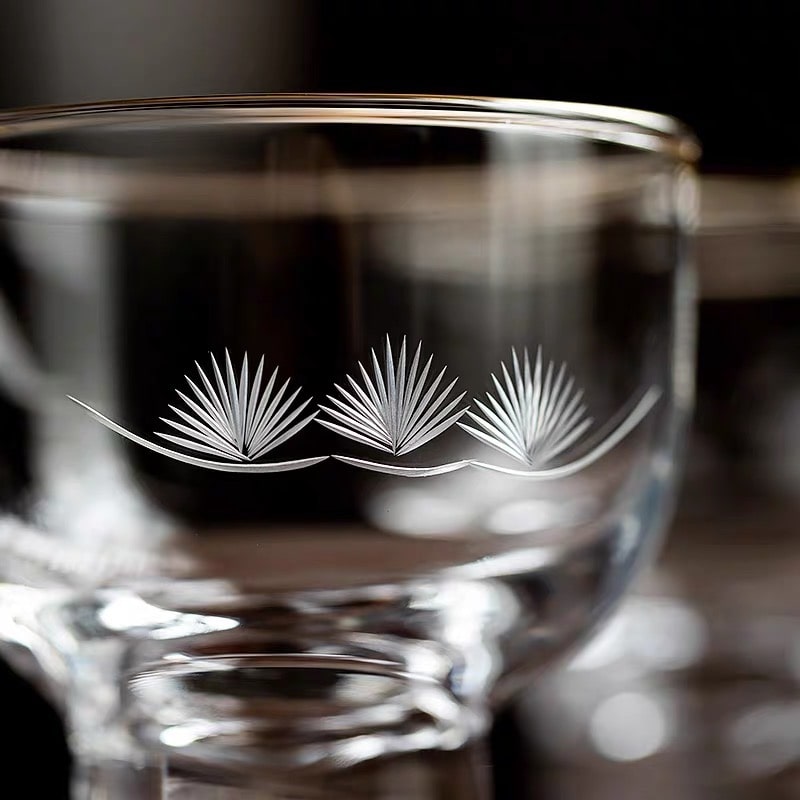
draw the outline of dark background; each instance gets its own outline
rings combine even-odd
[[[545,98],[634,107],[675,115],[695,129],[704,145],[706,170],[744,169],[779,170],[798,164],[798,130],[791,95],[798,78],[796,30],[777,3],[737,3],[625,2],[528,2],[459,4],[409,2],[387,14],[385,3],[335,2],[325,5],[318,39],[321,88],[417,91]]]
[[[798,48],[792,2],[666,2],[662,0],[514,2],[372,2],[368,0],[172,0],[166,4],[157,0],[3,0],[0,30],[0,107],[138,96],[267,91],[338,91],[478,94],[577,101],[635,107],[675,115],[693,127],[704,144],[706,170],[784,171],[800,164],[800,138],[797,121]]]
[[[370,2],[290,0],[0,0],[0,108],[55,102],[76,102],[136,96],[265,91],[345,91],[476,94],[564,100],[637,107],[676,115],[696,131],[704,147],[703,173],[783,175],[800,166],[800,133],[797,122],[798,51],[797,26],[790,18],[791,3],[559,2]],[[38,769],[24,769],[26,797],[65,798],[69,764],[58,718],[48,705],[6,667],[0,665],[0,702],[12,733],[3,746],[4,764],[25,764],[34,752]],[[705,304],[702,326],[707,329],[701,356],[701,386],[732,391],[722,379],[717,353],[730,354],[742,308]],[[524,752],[511,715],[500,719],[495,735],[498,796],[525,797],[524,779],[530,782],[532,753]],[[777,322],[769,304],[753,312],[758,330],[796,323],[796,304]]]

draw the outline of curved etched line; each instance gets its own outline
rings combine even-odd
[[[610,435],[595,448],[585,455],[570,463],[549,469],[531,471],[514,469],[477,461],[471,462],[474,467],[485,470],[499,472],[507,475],[535,480],[552,480],[570,476],[580,471],[594,463],[611,450],[636,428],[652,409],[662,394],[658,387],[651,387],[645,393],[630,413]]]
[[[326,460],[328,456],[315,457],[291,461],[264,463],[221,462],[193,457],[169,449],[156,444],[127,430],[77,398],[67,395],[68,399],[82,408],[97,421],[114,432],[141,446],[160,454],[190,465],[223,472],[257,474],[290,471],[308,467]]]
[[[407,467],[376,462],[339,455],[333,455],[332,458],[355,467],[396,476],[413,478],[420,477],[429,477],[453,472],[472,464],[471,460],[464,460],[431,467]]]

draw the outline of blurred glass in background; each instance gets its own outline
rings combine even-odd
[[[311,3],[304,0],[186,0],[123,2],[96,0],[4,0],[0,30],[0,107],[138,96],[253,91],[377,91],[488,94],[628,105],[676,115],[693,127],[704,145],[702,223],[696,246],[700,283],[698,403],[679,515],[662,556],[625,607],[565,668],[525,692],[494,734],[499,799],[653,800],[781,800],[800,797],[800,409],[800,152],[790,98],[781,93],[797,78],[795,28],[780,13],[669,3],[504,5],[407,3],[391,6],[362,2]],[[20,736],[23,750],[52,727],[27,715],[31,738]],[[22,690],[4,673],[4,698]]]
[[[309,3],[305,0],[234,0],[225,3],[212,0],[152,0],[107,2],[97,0],[3,0],[0,31],[0,108],[138,97],[297,90],[310,74],[313,47],[309,47]]]
[[[678,518],[659,562],[618,615],[558,675],[548,676],[522,699],[518,708],[521,725],[542,763],[536,777],[546,798],[771,798],[800,798],[800,512],[800,185],[795,177],[711,176],[705,180],[703,225],[697,243],[701,296],[697,413]]]

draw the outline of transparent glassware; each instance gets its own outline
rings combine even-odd
[[[76,763],[75,797],[155,797],[222,797],[285,797],[378,796],[375,782],[357,791],[347,777],[428,751],[473,753],[495,708],[604,618],[658,542],[673,500],[684,425],[692,400],[693,285],[686,247],[694,216],[694,140],[677,122],[646,112],[545,102],[404,96],[280,95],[169,99],[18,111],[0,116],[0,567],[0,628],[7,656],[40,680],[65,713]],[[397,797],[424,797],[428,791],[389,777]]]

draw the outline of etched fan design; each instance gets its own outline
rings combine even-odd
[[[437,437],[461,418],[467,409],[455,410],[467,392],[450,397],[458,378],[441,388],[447,367],[443,367],[429,383],[433,359],[430,355],[422,367],[422,342],[418,344],[409,366],[406,337],[404,337],[396,360],[387,334],[382,366],[373,347],[371,351],[372,374],[358,361],[361,383],[348,374],[349,390],[335,383],[339,396],[328,395],[331,406],[319,406],[331,419],[317,419],[318,423],[346,438],[396,456],[402,456],[415,450]],[[383,464],[342,456],[333,456],[339,460],[368,469],[394,474],[420,477],[444,473],[466,466],[469,462],[463,461],[431,467],[407,467]]]
[[[225,378],[215,357],[211,354],[211,379],[196,361],[199,383],[185,376],[194,398],[176,389],[186,408],[169,405],[176,418],[161,417],[162,421],[177,433],[155,432],[158,436],[187,450],[216,456],[219,460],[205,459],[164,447],[128,430],[77,398],[67,396],[104,426],[133,442],[153,451],[190,465],[226,472],[264,473],[288,471],[308,467],[326,460],[327,456],[313,457],[281,462],[256,462],[264,455],[293,437],[317,416],[318,411],[303,415],[311,400],[296,403],[301,389],[297,389],[287,396],[290,380],[286,379],[278,389],[278,367],[274,369],[265,384],[264,356],[260,360],[252,381],[249,376],[248,358],[246,353],[237,379],[230,356],[226,349],[224,362]]]
[[[295,470],[313,466],[330,457],[358,468],[404,477],[427,477],[452,472],[469,466],[532,480],[554,480],[576,474],[604,456],[634,430],[657,403],[662,391],[654,385],[645,391],[628,412],[611,421],[595,438],[595,445],[571,462],[549,467],[550,462],[580,440],[592,424],[575,383],[563,364],[557,370],[553,362],[543,363],[540,347],[532,368],[527,348],[521,360],[512,348],[511,370],[501,361],[500,378],[491,374],[495,392],[487,392],[487,402],[474,400],[479,414],[459,406],[466,393],[452,395],[457,379],[444,386],[445,366],[431,379],[433,356],[422,364],[422,342],[418,344],[409,365],[405,336],[396,359],[387,335],[383,365],[371,349],[372,376],[359,361],[360,382],[348,375],[349,390],[335,383],[339,396],[328,395],[331,404],[305,414],[311,400],[299,401],[300,387],[289,393],[289,378],[278,387],[278,367],[265,382],[264,357],[260,359],[251,383],[247,354],[237,377],[229,353],[225,350],[224,373],[212,353],[210,375],[196,362],[198,381],[185,376],[192,395],[176,390],[185,407],[169,406],[175,418],[161,417],[172,432],[155,432],[159,437],[189,451],[216,456],[214,460],[167,448],[136,434],[74,397],[67,396],[102,425],[140,446],[186,464],[223,472],[268,473]],[[396,456],[406,455],[436,438],[455,423],[473,437],[525,465],[522,470],[470,459],[428,466],[379,462],[342,455],[323,456],[264,463],[257,460],[290,439],[316,418],[321,425],[353,441]],[[458,421],[467,413],[473,425]],[[319,410],[326,412],[328,419],[318,419]]]
[[[575,389],[575,379],[567,375],[565,363],[557,371],[551,360],[544,369],[541,348],[537,349],[535,363],[532,370],[528,350],[524,350],[521,364],[516,349],[512,349],[512,375],[505,363],[501,362],[502,382],[493,372],[491,376],[496,393],[486,392],[488,404],[475,399],[475,403],[482,415],[468,411],[468,416],[478,427],[459,422],[461,428],[482,442],[532,468],[538,468],[551,461],[577,441],[591,426],[593,419],[586,417],[586,406],[582,403],[583,391]]]
[[[195,362],[202,388],[186,375],[186,380],[197,401],[179,390],[175,390],[189,411],[170,405],[170,409],[180,421],[162,417],[163,422],[183,435],[155,432],[158,436],[182,447],[236,461],[254,461],[288,440],[314,419],[319,412],[315,411],[304,417],[300,416],[311,402],[310,398],[293,407],[301,388],[286,396],[291,379],[287,379],[276,391],[278,368],[274,369],[263,389],[264,359],[262,355],[251,384],[249,380],[248,356],[244,355],[238,383],[229,353],[225,350],[225,379],[213,354],[211,354],[211,369],[214,380],[214,385],[199,364]]]

